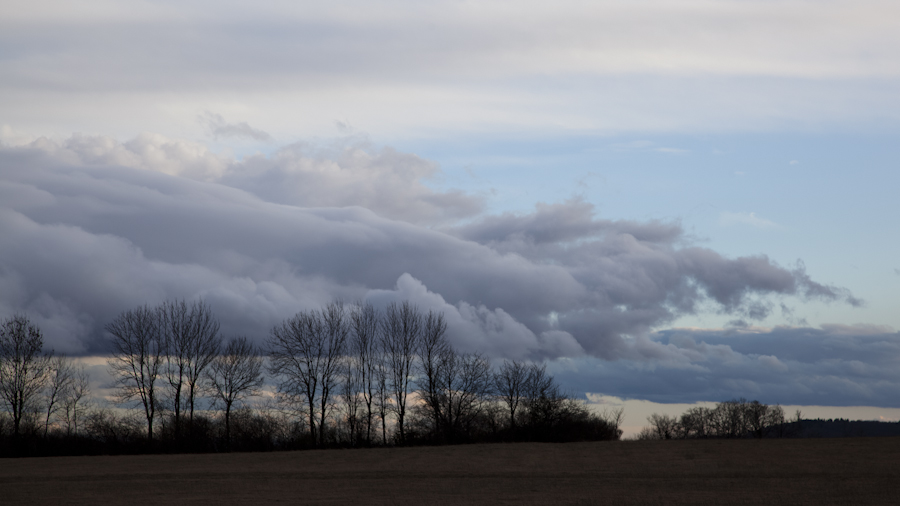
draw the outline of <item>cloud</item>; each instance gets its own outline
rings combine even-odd
[[[144,132],[124,144],[106,136],[75,135],[60,143],[41,138],[30,146],[52,158],[83,166],[118,166],[159,172],[205,182],[217,183],[249,192],[269,202],[307,207],[329,207],[362,206],[386,217],[421,224],[435,224],[472,216],[480,212],[484,205],[483,199],[457,190],[433,191],[424,182],[441,174],[438,165],[413,154],[400,153],[390,148],[372,149],[366,142],[352,139],[323,147],[301,143],[284,146],[270,156],[256,155],[240,160],[212,153],[204,145]]]
[[[654,149],[654,151],[669,154],[686,154],[690,153],[690,150],[683,149],[679,148],[673,148],[659,147]]]
[[[566,131],[712,131],[832,125],[899,117],[900,111],[894,92],[900,71],[895,53],[897,5],[879,0],[837,1],[813,6],[806,0],[767,2],[650,0],[637,3],[614,1],[493,3],[487,9],[464,2],[356,1],[340,5],[307,3],[258,5],[239,2],[213,7],[203,0],[136,5],[126,0],[103,1],[103,8],[75,8],[65,0],[34,0],[7,9],[0,23],[0,44],[8,50],[0,80],[0,109],[9,123],[28,127],[96,131],[118,124],[124,133],[194,123],[197,109],[251,111],[272,135],[316,135],[337,116],[348,116],[363,130],[409,134],[479,130],[498,125],[508,129],[546,132],[552,124]],[[218,124],[222,136],[260,133],[245,124]],[[841,37],[834,37],[833,26],[842,26]]]
[[[743,225],[748,225],[755,228],[762,229],[778,228],[779,225],[771,221],[759,217],[753,212],[748,213],[744,212],[740,213],[722,212],[719,218],[719,223],[724,226]]]
[[[419,157],[390,150],[343,145],[324,151],[301,145],[286,146],[270,157],[253,157],[240,161],[213,154],[187,142],[146,134],[122,144],[105,137],[76,136],[59,144],[42,138],[25,147],[0,148],[0,260],[0,313],[28,312],[47,325],[48,339],[59,352],[88,353],[105,351],[102,326],[122,310],[177,297],[206,299],[221,318],[226,333],[245,333],[261,341],[270,327],[303,308],[317,307],[335,297],[381,301],[406,299],[447,314],[452,339],[461,349],[482,351],[496,358],[592,357],[653,362],[672,356],[669,346],[647,338],[649,331],[709,305],[749,321],[765,317],[779,298],[790,297],[856,304],[850,292],[812,280],[801,263],[787,269],[762,256],[728,258],[710,249],[691,245],[677,222],[606,220],[595,217],[592,205],[580,200],[538,205],[532,213],[471,216],[480,202],[465,194],[433,192],[420,182],[438,169]],[[448,222],[453,216],[470,216],[465,222]]]
[[[900,407],[895,391],[900,378],[896,364],[900,357],[900,334],[887,327],[824,325],[820,328],[790,327],[731,329],[670,329],[649,335],[649,340],[666,351],[650,367],[644,362],[628,359],[611,362],[603,362],[590,358],[565,359],[551,365],[551,370],[562,380],[583,392],[609,393],[620,397],[644,399],[666,403],[706,401],[716,402],[743,397],[773,404]]]
[[[220,115],[206,111],[199,116],[198,120],[207,127],[212,135],[216,138],[224,137],[241,138],[246,138],[258,141],[269,141],[273,140],[272,136],[264,131],[250,127],[248,123],[244,122],[233,124],[226,123],[225,119]]]
[[[608,149],[611,149],[615,151],[651,151],[669,154],[686,154],[690,153],[690,150],[680,148],[664,147],[656,146],[654,142],[647,140],[640,140],[624,143],[615,143],[608,146]]]

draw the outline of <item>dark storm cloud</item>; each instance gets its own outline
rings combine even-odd
[[[764,319],[776,305],[767,297],[775,294],[830,301],[842,300],[857,306],[861,302],[844,289],[817,283],[808,277],[802,262],[789,269],[778,265],[763,255],[731,259],[707,248],[680,245],[686,240],[678,223],[595,220],[592,205],[577,199],[563,204],[539,205],[533,214],[490,216],[478,222],[449,230],[456,236],[475,241],[507,254],[516,254],[538,264],[563,266],[589,291],[589,299],[559,314],[558,327],[577,336],[587,352],[612,359],[637,351],[621,341],[621,336],[640,333],[673,320],[678,315],[696,312],[704,301],[716,301],[719,311],[737,315],[750,321]]]
[[[670,360],[671,346],[645,337],[650,330],[709,304],[745,319],[765,315],[775,296],[848,300],[846,292],[811,281],[801,266],[785,269],[763,256],[730,259],[708,249],[688,245],[677,223],[596,220],[591,205],[578,201],[539,206],[533,214],[487,216],[458,228],[433,229],[455,216],[470,216],[480,210],[480,201],[459,192],[434,192],[421,183],[439,168],[413,155],[349,145],[325,151],[299,145],[240,161],[214,155],[197,145],[147,134],[122,144],[104,137],[75,137],[61,144],[43,140],[23,148],[0,148],[0,225],[5,235],[0,247],[0,312],[26,311],[47,329],[53,347],[74,353],[104,351],[101,327],[121,310],[174,297],[204,297],[220,315],[227,332],[244,332],[260,340],[271,326],[300,309],[318,306],[335,297],[383,304],[404,298],[447,315],[452,341],[463,350],[480,350],[494,357],[528,358],[593,356],[638,361]]]
[[[669,403],[675,402],[720,401],[744,397],[770,403],[809,405],[900,407],[896,386],[900,381],[900,334],[887,327],[860,325],[824,325],[820,328],[776,327],[772,329],[751,328],[718,330],[672,329],[652,334],[642,342],[634,342],[636,347],[652,345],[661,351],[655,361],[624,360],[605,362],[589,359],[565,360],[552,366],[558,378],[582,392],[613,392],[620,396]]]

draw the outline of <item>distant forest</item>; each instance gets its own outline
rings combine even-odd
[[[300,312],[271,329],[262,348],[243,335],[224,340],[211,309],[201,301],[190,303],[180,300],[126,310],[105,326],[109,341],[108,369],[115,380],[116,399],[93,399],[85,368],[69,357],[45,352],[42,331],[25,316],[17,315],[0,322],[0,456],[188,452],[263,451],[334,447],[355,447],[507,441],[579,441],[619,439],[622,410],[599,414],[589,410],[584,402],[564,393],[542,365],[507,360],[494,367],[482,354],[457,352],[447,340],[443,314],[422,311],[408,302],[389,304],[382,312],[367,304],[331,303],[320,309]]]
[[[799,410],[791,420],[786,420],[781,406],[771,406],[754,401],[737,399],[716,404],[714,408],[698,407],[690,408],[679,417],[667,415],[653,414],[647,418],[649,424],[637,435],[636,439],[647,440],[726,438],[815,438],[848,437],[900,436],[900,422],[866,421],[803,419]]]

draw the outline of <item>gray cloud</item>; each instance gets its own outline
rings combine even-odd
[[[616,358],[626,353],[622,335],[640,333],[671,321],[678,315],[696,313],[704,302],[713,300],[721,312],[735,314],[751,321],[766,318],[776,306],[769,296],[776,294],[831,301],[843,301],[855,306],[862,303],[845,289],[815,282],[808,275],[802,262],[790,269],[779,266],[764,255],[729,259],[710,249],[687,245],[681,228],[677,223],[652,221],[643,223],[594,219],[592,205],[577,199],[562,204],[538,205],[534,213],[526,215],[507,214],[487,217],[480,221],[447,230],[455,236],[478,242],[503,253],[517,255],[539,264],[563,267],[585,286],[589,299],[581,302],[577,311],[564,311],[558,318],[559,324],[576,335],[592,337],[581,342],[590,353],[609,358]]]
[[[495,357],[531,358],[588,356],[635,361],[669,360],[670,345],[646,338],[649,331],[708,304],[745,319],[761,318],[776,304],[770,299],[791,296],[855,303],[849,292],[812,281],[801,265],[785,269],[763,256],[727,258],[709,249],[689,245],[677,223],[597,220],[590,205],[579,200],[538,206],[533,214],[485,216],[464,226],[433,228],[451,217],[478,212],[478,200],[462,194],[432,192],[420,182],[438,169],[414,155],[354,146],[318,151],[309,146],[290,146],[267,158],[253,157],[241,162],[211,154],[190,143],[146,134],[124,144],[102,137],[75,137],[61,144],[43,140],[21,148],[0,148],[0,259],[0,313],[26,311],[47,329],[51,346],[70,353],[103,352],[102,326],[121,310],[174,297],[204,297],[219,314],[226,329],[262,339],[273,324],[301,309],[318,306],[334,297],[379,303],[403,299],[446,313],[453,342],[462,349],[483,351]]]
[[[207,111],[200,115],[198,119],[203,125],[207,127],[214,138],[228,137],[245,138],[260,141],[269,141],[273,140],[272,136],[266,132],[258,129],[252,128],[247,122],[241,122],[233,124],[228,124],[221,115]]]
[[[652,364],[633,360],[603,362],[588,358],[561,361],[552,366],[560,379],[581,392],[613,392],[617,395],[660,402],[722,401],[738,397],[755,398],[768,403],[811,405],[900,407],[896,392],[900,377],[896,364],[900,357],[900,334],[887,327],[864,325],[824,325],[820,328],[777,327],[768,329],[750,327],[722,330],[672,329],[651,334],[643,344],[658,347],[663,351]]]
[[[213,5],[203,0],[137,5],[127,0],[104,1],[102,9],[75,8],[64,0],[39,0],[6,9],[0,23],[0,43],[5,55],[0,81],[0,105],[5,121],[31,131],[63,130],[106,131],[113,125],[130,134],[137,128],[165,129],[195,121],[196,110],[249,110],[277,136],[299,132],[315,136],[338,115],[352,115],[354,125],[383,134],[442,136],[452,132],[490,132],[492,127],[538,135],[554,132],[758,130],[776,125],[787,129],[891,121],[900,117],[900,105],[894,92],[900,72],[895,54],[897,5],[881,0],[834,1],[810,7],[808,0],[761,2],[714,1],[701,3],[649,0],[638,3],[614,2],[497,3],[486,9],[463,2],[351,2],[352,6],[310,3]],[[842,37],[834,37],[832,26],[842,26]]]
[[[218,183],[250,192],[269,202],[306,207],[331,207],[362,206],[382,216],[413,223],[430,225],[475,215],[484,207],[483,199],[455,190],[439,192],[428,188],[423,182],[440,174],[439,165],[412,154],[400,153],[390,148],[373,149],[364,140],[352,138],[325,147],[302,143],[282,147],[269,157],[258,155],[241,160],[214,154],[202,145],[156,134],[144,133],[123,144],[109,137],[76,135],[60,143],[40,139],[30,146],[55,159],[83,166],[118,166],[155,171],[200,181]]]

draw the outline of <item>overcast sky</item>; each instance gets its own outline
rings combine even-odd
[[[103,325],[123,310],[172,298],[203,298],[215,309],[227,334],[244,333],[260,342],[280,320],[338,297],[382,305],[398,299],[445,312],[456,347],[502,359],[550,360],[553,373],[573,392],[681,404],[744,397],[791,405],[900,407],[900,206],[897,161],[900,156],[900,3],[874,0],[830,1],[645,0],[536,2],[390,1],[317,2],[0,0],[0,316],[24,311],[44,329],[49,346],[74,355],[105,353]]]

